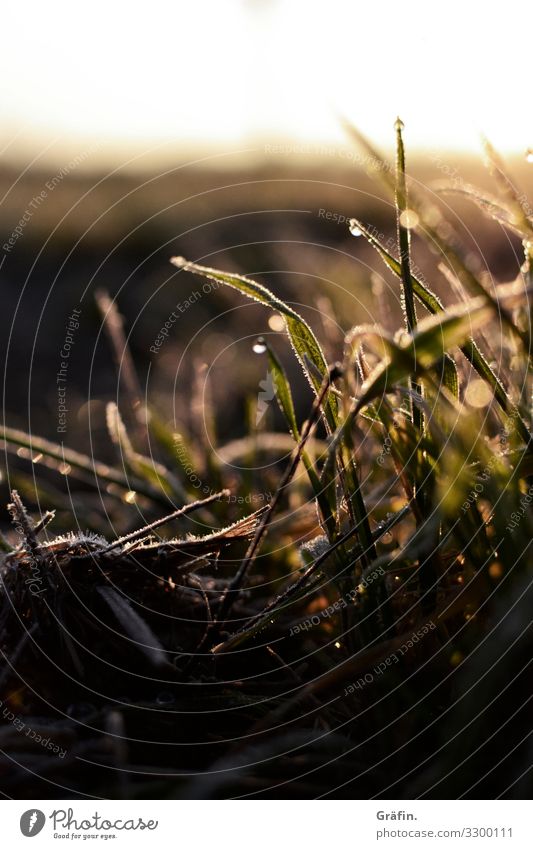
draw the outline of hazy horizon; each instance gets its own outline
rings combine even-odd
[[[509,0],[504,17],[494,18],[490,10],[452,0],[440,12],[418,0],[405,4],[400,11],[393,0],[382,2],[378,17],[372,7],[331,0],[327,12],[298,0],[232,0],[172,5],[156,0],[144,11],[98,2],[86,7],[83,26],[73,26],[70,6],[63,0],[54,0],[45,6],[29,0],[22,26],[14,10],[5,11],[6,37],[0,61],[2,75],[0,148],[4,162],[25,166],[33,160],[51,167],[91,151],[83,168],[121,167],[127,160],[160,161],[219,160],[235,156],[258,157],[264,145],[327,146],[349,147],[339,116],[349,119],[377,144],[391,148],[395,115],[400,114],[405,124],[405,139],[411,154],[433,150],[478,154],[483,133],[501,153],[522,156],[533,143],[530,119],[522,103],[528,74],[528,30],[520,24],[528,6],[521,0]]]

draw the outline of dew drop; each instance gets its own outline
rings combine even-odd
[[[363,234],[360,228],[356,219],[351,219],[349,222],[349,229],[352,236],[359,237]]]
[[[525,158],[528,163],[533,163],[533,148],[531,148],[527,150],[525,154]]]
[[[263,338],[264,337],[258,337],[254,344],[252,349],[254,353],[259,354],[264,354],[267,349],[267,347]]]
[[[285,328],[285,322],[281,314],[276,313],[269,317],[268,322],[270,329],[276,332],[282,332]]]
[[[409,229],[414,229],[419,223],[419,217],[415,211],[407,209],[401,213],[400,218],[400,223],[404,228]]]
[[[470,381],[465,391],[465,400],[471,407],[482,408],[488,406],[492,400],[493,395],[491,390],[483,380],[474,379]]]

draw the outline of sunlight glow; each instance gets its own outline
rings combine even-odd
[[[507,0],[503,16],[496,5],[451,0],[443,6],[412,0],[401,5],[395,0],[381,0],[380,4],[335,0],[323,4],[300,0],[196,0],[169,3],[157,0],[141,5],[105,2],[71,4],[65,0],[27,1],[23,13],[14,3],[4,9],[4,35],[0,63],[3,84],[0,96],[3,147],[18,133],[42,145],[53,140],[90,144],[100,139],[111,145],[141,145],[171,142],[185,149],[200,145],[221,150],[243,145],[258,149],[267,141],[287,140],[304,145],[346,142],[338,117],[345,115],[379,143],[389,139],[394,118],[400,113],[406,125],[406,140],[416,147],[478,150],[481,131],[500,149],[524,153],[533,140],[526,98],[530,81],[530,51],[529,2]]]

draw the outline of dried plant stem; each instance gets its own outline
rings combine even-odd
[[[12,502],[7,506],[13,522],[23,537],[29,551],[35,562],[40,562],[41,556],[41,552],[39,543],[37,539],[36,532],[33,521],[28,514],[24,505],[17,491],[13,489],[11,493]]]
[[[192,502],[178,509],[172,513],[153,522],[116,540],[104,549],[101,553],[106,554],[115,548],[123,546],[142,538],[146,536],[159,527],[170,522],[187,515],[194,511],[223,498],[227,498],[230,494],[229,490],[225,489],[211,495],[205,499]]]
[[[274,496],[270,502],[258,526],[245,557],[240,566],[234,578],[224,593],[216,622],[220,628],[229,614],[235,597],[242,586],[248,572],[256,558],[274,513],[286,488],[293,478],[301,459],[306,444],[316,425],[322,410],[322,406],[332,382],[341,375],[340,365],[336,364],[329,369],[315,398],[308,418],[302,428],[299,442],[294,449],[292,458],[284,473]]]
[[[154,501],[168,506],[168,498],[163,491],[153,487],[136,477],[129,477],[114,468],[71,449],[7,426],[1,426],[0,431],[0,439],[9,445],[21,447],[37,454],[41,454],[56,461],[60,464],[67,464],[76,469],[107,483],[112,482],[122,487],[126,490],[134,490]]]
[[[123,317],[120,313],[116,304],[105,290],[98,290],[95,294],[95,299],[98,307],[113,350],[118,375],[123,377],[124,386],[130,409],[130,417],[135,426],[136,441],[140,450],[147,451],[149,444],[148,433],[141,386],[125,334]]]
[[[298,580],[275,598],[259,613],[248,621],[245,626],[234,634],[226,641],[218,645],[212,650],[213,654],[219,654],[228,651],[248,635],[248,633],[267,620],[274,610],[277,610],[301,590],[317,572],[326,560],[340,547],[350,540],[357,532],[357,527],[351,527],[341,536],[321,555],[312,563],[308,567]],[[407,515],[410,507],[406,506],[381,524],[374,534],[374,541],[378,540]],[[353,560],[363,555],[363,548],[353,552]]]

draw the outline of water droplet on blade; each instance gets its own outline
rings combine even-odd
[[[415,211],[407,209],[401,213],[400,218],[400,225],[406,229],[412,229],[416,227],[419,223],[419,217]]]
[[[481,408],[488,406],[492,400],[493,394],[489,386],[482,379],[474,379],[469,382],[466,388],[464,395],[466,403],[472,407]]]
[[[268,349],[264,341],[263,337],[258,337],[254,344],[252,349],[254,353],[259,354],[263,354]]]
[[[281,314],[276,313],[271,316],[268,321],[269,326],[272,330],[276,332],[282,332],[285,328],[285,322]]]
[[[351,219],[349,222],[349,229],[352,236],[359,237],[363,234],[360,228],[356,219]]]
[[[528,163],[533,163],[533,149],[531,148],[527,150],[525,154],[525,158]]]

